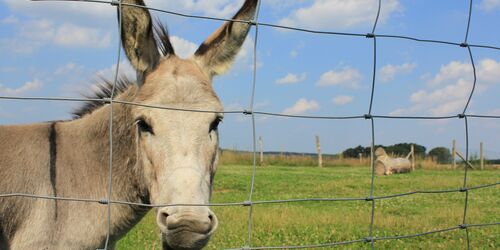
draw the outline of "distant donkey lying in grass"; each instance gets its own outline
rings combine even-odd
[[[148,9],[122,5],[122,44],[128,58],[137,72],[137,83],[122,79],[116,87],[116,100],[171,107],[176,109],[207,110],[216,112],[192,112],[150,108],[115,103],[113,107],[113,191],[111,199],[145,204],[201,204],[201,206],[182,206],[157,208],[156,213],[164,249],[199,249],[205,246],[218,224],[216,216],[206,205],[209,201],[218,159],[218,134],[217,127],[222,118],[222,105],[212,87],[212,78],[228,69],[249,31],[251,25],[246,22],[227,22],[206,40],[190,59],[180,59],[175,54],[166,30],[160,25],[153,24]],[[75,113],[75,120],[0,127],[0,198],[0,237],[0,249],[94,249],[104,247],[108,231],[107,205],[49,199],[36,199],[6,195],[13,193],[20,193],[51,196],[97,199],[107,197],[109,152],[109,123],[110,105],[99,102],[89,102]],[[135,206],[112,204],[111,217],[110,248],[145,215],[148,209],[142,206]],[[256,10],[257,0],[247,0],[233,19],[252,20]],[[101,98],[111,97],[111,82],[104,82],[94,96]],[[123,0],[125,4],[145,5],[143,0]]]

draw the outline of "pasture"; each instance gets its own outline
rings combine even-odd
[[[371,203],[366,201],[330,201],[326,202],[300,202],[295,203],[254,205],[252,246],[262,246],[305,245],[361,239],[368,236],[370,220]],[[371,171],[367,166],[355,167],[340,164],[339,166],[322,168],[293,166],[264,166],[257,169],[253,200],[265,200],[322,197],[366,197],[369,193]],[[462,223],[464,208],[465,193],[456,192],[440,194],[420,194],[376,201],[374,232],[375,237],[413,234],[456,226]],[[375,185],[374,196],[380,196],[418,190],[439,190],[460,188],[463,184],[463,170],[418,169],[413,173],[390,176],[375,176]],[[240,248],[245,245],[247,237],[248,207],[237,206],[233,207],[214,207],[213,210],[220,219],[220,225],[206,249]],[[223,164],[218,168],[213,194],[212,202],[240,202],[247,200],[250,187],[251,166],[243,165]],[[465,230],[458,230],[405,239],[376,241],[376,249],[466,249]],[[500,190],[498,186],[469,191],[469,204],[467,214],[467,224],[489,223],[500,221]],[[128,235],[118,242],[117,249],[161,249],[154,213],[150,212]],[[485,227],[469,229],[472,249],[500,249],[500,226]],[[475,170],[469,171],[468,187],[497,182],[500,174],[500,170],[491,169],[481,171]],[[369,249],[369,243],[355,243],[338,248],[355,249]]]

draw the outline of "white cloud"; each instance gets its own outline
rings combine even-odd
[[[116,18],[116,8],[108,5],[89,3],[67,2],[63,3],[57,2],[37,2],[13,0],[3,0],[10,10],[25,15],[36,18],[45,18],[49,17],[59,21],[75,21],[75,19],[79,19],[80,21],[85,20],[89,22],[106,19],[111,20]]]
[[[198,14],[215,17],[224,18],[229,18],[233,16],[243,4],[243,0],[190,0],[176,1],[154,0],[146,0],[146,5],[152,7],[164,9],[172,11],[176,11],[188,14]]]
[[[319,109],[320,106],[318,102],[314,100],[308,100],[304,98],[300,98],[294,105],[288,108],[284,109],[283,113],[293,115],[298,115],[303,114],[309,111],[313,111]]]
[[[102,4],[78,2],[67,2],[63,3],[57,2],[36,2],[17,0],[3,0],[10,10],[29,16],[37,18],[49,16],[55,20],[63,22],[79,20],[78,22],[86,21],[98,24],[104,21],[116,21],[116,7],[106,4]],[[229,18],[236,13],[243,3],[243,0],[190,0],[176,1],[154,0],[145,0],[146,6],[173,11],[181,12],[187,14],[198,14],[216,17]]]
[[[84,68],[84,66],[75,64],[75,63],[70,62],[57,68],[54,73],[55,75],[59,75],[70,74],[76,72],[81,72]]]
[[[463,77],[463,76],[472,75],[472,69],[471,65],[467,63],[463,63],[459,61],[453,61],[445,65],[441,66],[440,71],[440,72],[433,77],[428,83],[429,85],[433,86],[437,86],[447,82],[451,80],[457,79]]]
[[[353,101],[353,97],[351,96],[337,96],[332,99],[332,100],[334,104],[339,105],[344,105],[352,102]]]
[[[441,66],[439,73],[434,76],[428,83],[431,86],[439,86],[462,79],[465,80],[472,81],[473,77],[473,69],[471,64],[463,62],[457,61],[452,61],[445,65]],[[500,77],[500,61],[496,61],[492,59],[484,59],[476,63],[476,73],[478,82],[483,83],[480,85],[490,85],[496,83]]]
[[[194,54],[198,47],[199,46],[189,41],[179,37],[175,36],[171,36],[170,39],[171,42],[177,55],[181,57],[182,58],[186,58]]]
[[[135,80],[136,78],[136,72],[134,68],[131,65],[128,60],[122,60],[120,61],[119,70],[119,74],[120,76],[124,76],[131,80]],[[113,79],[114,76],[116,71],[117,66],[118,65],[114,64],[113,65],[107,68],[100,70],[95,74],[98,76],[103,77],[107,79]]]
[[[317,84],[319,86],[341,86],[351,88],[359,88],[361,81],[363,77],[361,73],[356,69],[350,67],[346,67],[341,70],[337,71],[331,70],[326,72],[322,74]]]
[[[395,76],[399,74],[404,74],[412,72],[416,65],[415,63],[403,63],[405,64],[396,65],[388,64],[382,67],[379,72],[379,77],[382,82],[388,82],[394,80]]]
[[[297,26],[315,29],[346,29],[356,27],[368,27],[373,25],[377,13],[378,1],[368,0],[315,0],[311,6],[297,9],[287,17],[280,20],[279,24],[287,26]],[[399,0],[387,0],[382,2],[382,7],[379,20],[380,23],[384,23],[392,13],[401,9]]]
[[[442,66],[437,74],[428,81],[427,89],[422,89],[415,92],[410,95],[410,101],[413,105],[408,108],[398,108],[389,114],[396,115],[413,114],[426,111],[433,115],[448,115],[461,113],[469,97],[473,82],[473,77],[472,66],[468,63],[456,61],[452,61],[447,64]],[[477,82],[475,95],[479,95],[493,85],[498,83],[498,79],[500,79],[500,62],[490,59],[484,59],[476,64]]]
[[[55,30],[54,36],[52,41],[56,44],[68,47],[77,47],[100,48],[104,48],[109,47],[111,40],[111,36],[110,32],[103,32],[98,29],[87,27],[80,26],[70,23],[64,23]]]
[[[116,7],[108,5],[76,2],[61,3],[57,2],[46,2],[40,3],[36,2],[12,0],[3,0],[7,7],[14,13],[19,13],[31,17],[32,21],[20,23],[19,34],[14,38],[4,38],[0,40],[0,45],[14,45],[29,38],[29,43],[25,42],[14,51],[28,53],[43,45],[50,43],[67,47],[81,47],[100,48],[109,47],[111,40],[111,31],[116,31]],[[192,0],[180,1],[146,0],[146,5],[153,7],[190,14],[199,14],[209,16],[231,18],[243,4],[243,0]],[[173,36],[171,38],[179,56],[189,56],[199,46],[179,37]],[[3,18],[0,22],[12,22],[16,17]]]
[[[11,96],[23,94],[23,93],[37,90],[41,88],[42,86],[42,82],[38,79],[35,78],[33,81],[29,81],[24,84],[20,87],[16,88],[5,87],[0,85],[0,94],[5,95],[11,95]]]
[[[0,38],[0,52],[4,53],[27,54],[32,53],[39,45],[39,43],[20,38],[21,37],[16,37],[12,38]]]
[[[46,45],[51,44],[66,47],[104,48],[109,47],[111,40],[111,36],[110,32],[105,32],[95,28],[81,26],[70,23],[64,23],[57,26],[54,22],[47,19],[40,19],[38,20],[33,20],[20,23],[17,33],[13,37],[0,39],[0,43],[5,51],[7,47],[10,52],[19,53],[30,53],[40,47]]]
[[[54,26],[52,22],[46,19],[39,19],[41,20],[36,20],[25,22],[21,24],[19,30],[14,39],[24,40],[28,43],[33,47],[37,47],[44,43],[53,39],[55,34],[55,30]]]
[[[108,5],[74,2],[40,2],[9,0],[2,1],[13,14],[0,22],[16,25],[17,31],[12,37],[2,39],[2,45],[10,45],[9,48],[13,53],[30,53],[40,47],[46,45],[51,44],[66,47],[75,47],[104,48],[109,47],[111,40],[111,28],[116,29],[116,8]],[[20,19],[15,16],[18,15],[28,17]]]
[[[443,115],[458,114],[464,106],[472,88],[472,82],[461,79],[456,82],[457,83],[446,85],[445,87],[431,91],[421,90],[414,93],[410,96],[410,101],[416,106],[412,107],[417,111],[428,110],[433,115]]]
[[[19,19],[13,15],[10,15],[0,20],[0,24],[17,24],[19,21]]]
[[[496,61],[492,59],[485,59],[481,61],[477,67],[477,71],[478,81],[483,81],[488,84],[493,84],[498,82],[500,78],[500,61]]]
[[[287,75],[275,81],[278,84],[293,84],[304,81],[306,78],[306,73],[303,73],[299,75],[291,73],[288,73]]]
[[[216,17],[232,17],[238,10],[243,4],[243,0],[200,0],[196,1],[192,0],[181,1],[185,10],[190,11],[199,12],[206,15]]]
[[[484,0],[479,4],[479,8],[484,11],[491,11],[496,9],[500,10],[500,0]]]

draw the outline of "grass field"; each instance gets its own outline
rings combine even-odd
[[[336,201],[332,202],[307,202],[280,204],[254,205],[253,217],[252,246],[307,245],[361,239],[368,236],[371,212],[371,202],[363,201]],[[327,168],[269,166],[258,167],[253,200],[265,200],[319,197],[365,197],[369,195],[371,173],[369,167],[351,167],[343,166]],[[443,194],[421,194],[376,201],[375,210],[374,237],[412,234],[456,226],[462,223],[464,208],[465,193],[445,193]],[[376,177],[374,196],[393,194],[417,190],[439,190],[460,188],[463,184],[463,170],[418,170],[409,174]],[[248,234],[248,207],[213,207],[219,219],[221,225],[205,249],[239,248],[245,245]],[[215,182],[212,202],[241,202],[248,199],[250,186],[251,166],[224,165],[219,167]],[[465,231],[461,229],[414,238],[377,241],[374,246],[378,249],[466,249]],[[469,203],[466,223],[470,224],[500,222],[500,188],[495,186],[487,188],[469,191]],[[117,244],[117,249],[161,249],[153,210],[124,238]],[[500,249],[500,225],[481,228],[470,228],[469,232],[472,249]],[[500,170],[484,170],[482,171],[469,171],[468,186],[473,186],[498,182],[500,178]],[[367,249],[371,246],[365,242],[338,247],[349,249]]]

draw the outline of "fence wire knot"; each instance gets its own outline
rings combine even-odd
[[[374,117],[370,114],[365,114],[364,117],[364,119],[371,119]]]
[[[462,192],[467,192],[469,189],[465,187],[462,187],[462,189],[461,187],[459,191]]]
[[[243,206],[252,206],[252,201],[247,200],[243,202]]]
[[[465,229],[469,226],[466,224],[460,224],[459,227],[461,229]]]
[[[469,47],[469,44],[465,42],[464,42],[460,44],[460,47]]]
[[[113,6],[118,6],[120,4],[121,0],[111,0],[110,4]]]
[[[246,115],[252,115],[253,113],[253,111],[251,110],[245,109],[244,111],[243,109],[243,114]]]
[[[368,33],[364,36],[367,38],[374,38],[375,36],[375,34],[373,33]]]
[[[369,243],[373,241],[373,237],[365,237],[364,240],[365,243]]]
[[[102,101],[105,103],[111,103],[112,101],[112,99],[110,98],[102,98]]]
[[[99,200],[98,203],[101,204],[105,205],[109,204],[109,200],[102,198],[104,199]]]
[[[457,115],[458,117],[458,118],[462,119],[466,117],[467,116],[463,113]]]

